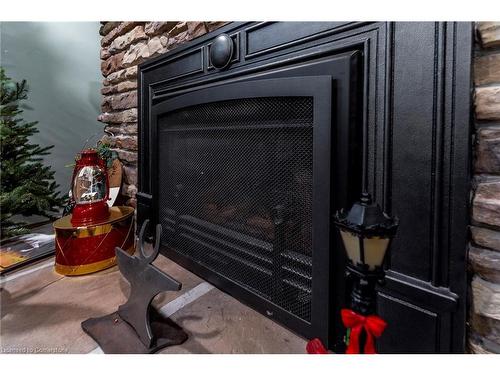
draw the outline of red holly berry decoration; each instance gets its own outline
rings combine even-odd
[[[320,340],[321,339],[316,338],[309,341],[306,346],[306,350],[308,354],[328,354],[328,352]]]

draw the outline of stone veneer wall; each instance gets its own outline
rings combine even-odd
[[[124,180],[121,191],[128,205],[135,207],[136,203],[135,195],[137,191],[137,65],[150,58],[163,54],[179,45],[220,27],[225,22],[186,22],[171,21],[167,22],[102,22],[100,30],[101,38],[101,71],[104,77],[101,92],[103,96],[101,107],[102,112],[97,119],[105,124],[104,130],[105,134],[101,141],[109,144],[118,154],[124,166]]]
[[[500,353],[500,22],[476,22],[476,39],[474,63],[474,74],[475,90],[474,95],[476,132],[474,143],[473,187],[471,231],[471,241],[469,249],[469,260],[471,280],[468,342],[470,353]]]

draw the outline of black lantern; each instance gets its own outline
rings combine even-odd
[[[348,260],[347,269],[349,275],[357,279],[353,287],[351,297],[352,309],[364,315],[372,314],[375,308],[374,303],[375,283],[384,279],[383,264],[386,253],[395,234],[398,226],[398,219],[385,214],[378,204],[372,202],[371,196],[365,192],[359,201],[354,204],[349,212],[339,211],[335,216],[335,223],[339,230],[346,252]]]

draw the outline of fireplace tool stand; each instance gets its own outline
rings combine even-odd
[[[151,304],[154,297],[161,292],[170,291],[179,291],[183,285],[151,264],[158,256],[161,234],[161,225],[156,225],[156,236],[152,254],[147,254],[144,249],[145,233],[149,220],[145,220],[141,228],[138,241],[139,249],[137,256],[131,256],[119,247],[115,249],[119,270],[128,281],[131,287],[130,295],[126,303],[120,306],[117,311],[105,316],[85,320],[81,325],[83,330],[99,344],[104,353],[127,354],[140,354],[153,353],[168,346],[181,344],[187,340],[187,334],[171,320],[162,316]]]

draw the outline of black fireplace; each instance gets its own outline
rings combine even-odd
[[[379,290],[379,312],[391,324],[379,348],[383,352],[463,352],[465,320],[465,256],[468,179],[468,95],[471,39],[469,24],[311,23],[233,23],[140,66],[140,133],[138,222],[148,218],[163,225],[162,253],[272,319],[307,338],[319,337],[332,348],[343,332],[337,311],[345,304],[344,255],[331,218],[336,209],[349,206],[360,195],[364,141],[368,150],[368,184],[378,202],[401,218],[401,227],[387,273],[389,281]],[[417,61],[411,51],[419,47],[425,56]],[[425,222],[415,222],[414,216],[424,211]],[[422,38],[432,44],[423,46]]]
[[[162,243],[169,256],[270,316],[306,336],[328,338],[330,241],[329,220],[334,198],[346,202],[350,186],[356,187],[360,168],[349,156],[355,156],[357,128],[356,104],[358,89],[359,59],[357,53],[346,53],[312,64],[300,64],[283,72],[271,72],[254,78],[199,90],[162,101],[152,106],[151,126],[154,130],[158,157],[154,160],[157,180],[153,195],[157,197],[157,219],[165,229]],[[332,139],[339,152],[332,162]],[[356,173],[348,173],[348,164]],[[320,75],[330,71],[330,75]]]

